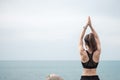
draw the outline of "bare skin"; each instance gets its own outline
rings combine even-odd
[[[85,34],[87,28],[89,27],[95,38],[97,45],[97,50],[94,52],[93,59],[94,62],[99,62],[99,59],[101,51],[101,47],[99,38],[96,32],[92,26],[90,17],[89,16],[86,24],[83,29],[81,34],[80,35],[80,41],[79,45],[80,53],[81,61],[85,63],[86,62],[89,60],[88,56],[83,46],[84,46],[83,42],[83,38]],[[87,76],[97,75],[96,70],[97,69],[89,69],[83,68],[83,72],[82,75]],[[85,45],[88,52],[91,53],[92,53],[91,49],[86,45]]]

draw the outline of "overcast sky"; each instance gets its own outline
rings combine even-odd
[[[0,60],[80,60],[79,53],[78,45],[79,37],[80,34],[82,29],[86,22],[87,16],[91,16],[92,22],[92,23],[100,38],[102,47],[101,60],[120,60],[120,7],[120,0],[0,0]],[[88,28],[87,33],[91,32]]]

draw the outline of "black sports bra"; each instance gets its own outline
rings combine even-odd
[[[92,57],[93,59],[93,51],[91,55],[88,51],[86,51],[89,58],[89,61],[85,62],[86,63],[82,62],[82,64],[83,68],[92,69],[97,68],[98,64],[98,61],[97,63],[93,61]]]

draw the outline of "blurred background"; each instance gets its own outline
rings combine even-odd
[[[102,49],[101,60],[120,60],[120,49],[119,51],[120,43],[120,11],[120,0],[68,0],[0,0],[0,60],[80,60],[79,53],[78,45],[79,41],[79,37],[82,29],[86,22],[88,16],[91,16],[91,18],[93,26],[98,33],[99,36],[101,41]],[[91,32],[88,28],[87,33]]]

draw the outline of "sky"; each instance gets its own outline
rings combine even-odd
[[[80,60],[79,50],[78,46],[80,33],[81,33],[82,29],[86,22],[87,18],[87,16],[91,16],[92,24],[95,29],[97,32],[100,38],[102,50],[100,58],[100,60],[120,60],[120,14],[120,4],[119,6],[120,0],[0,0],[0,60]],[[88,29],[86,33],[90,33],[90,29]]]

